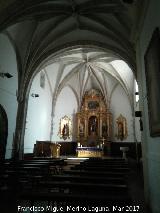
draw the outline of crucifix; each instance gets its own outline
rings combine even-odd
[[[103,147],[106,140],[104,137],[101,139],[102,143],[101,146]]]
[[[104,146],[104,143],[106,140],[104,137],[101,139]]]

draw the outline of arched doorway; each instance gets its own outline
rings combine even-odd
[[[0,104],[0,160],[3,160],[5,157],[6,148],[8,133],[8,120],[7,115],[3,107]]]

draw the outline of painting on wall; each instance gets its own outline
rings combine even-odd
[[[150,137],[155,137],[160,136],[160,109],[160,60],[160,33],[158,28],[157,27],[153,33],[153,34],[151,39],[144,57],[145,65],[146,82],[147,92],[148,107],[149,119]]]
[[[60,138],[64,140],[69,139],[71,138],[72,132],[72,124],[71,119],[67,116],[66,115],[60,119],[59,128],[59,132],[58,134]]]
[[[116,135],[117,139],[120,139],[122,141],[126,139],[128,135],[127,126],[127,122],[125,117],[120,114],[118,118],[116,120],[117,127],[116,130],[117,131]]]

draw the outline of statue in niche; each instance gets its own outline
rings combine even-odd
[[[82,136],[84,135],[84,123],[80,122],[79,127],[79,135]]]
[[[107,137],[108,133],[108,128],[106,122],[103,122],[102,125],[102,137]]]
[[[91,126],[91,130],[92,132],[96,132],[96,118],[95,118],[92,123]]]
[[[89,119],[89,133],[91,134],[92,133],[96,133],[97,131],[97,117],[95,116],[91,116]]]

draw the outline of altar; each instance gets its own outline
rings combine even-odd
[[[103,152],[102,148],[92,147],[77,147],[76,152],[77,153],[77,157],[89,157],[87,158],[91,157],[95,157],[93,158],[97,157],[101,157],[103,156]]]

